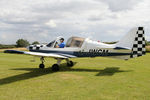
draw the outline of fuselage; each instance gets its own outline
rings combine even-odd
[[[73,42],[76,41],[74,40],[73,39],[71,43],[70,44],[70,46],[67,46],[68,42],[71,42],[69,40],[66,44],[66,47],[62,48],[56,48],[53,46],[50,47],[45,45],[43,46],[39,45],[31,46],[29,47],[29,51],[35,52],[46,53],[53,53],[68,57],[97,57],[99,56],[104,57],[111,57],[116,58],[129,59],[131,54],[131,50],[130,49],[117,47],[116,46],[115,44],[107,44],[95,41],[89,40],[91,39],[87,39],[81,38],[83,39],[76,39],[78,44],[78,45],[73,46],[75,45],[73,44],[72,46],[71,44]],[[82,41],[79,41],[80,40]]]

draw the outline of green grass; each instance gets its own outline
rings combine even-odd
[[[21,55],[9,54],[0,53],[0,100],[150,100],[150,54],[139,58],[133,59],[127,61],[105,58],[87,58],[71,59],[77,64],[73,68],[69,68],[65,67],[65,62],[63,62],[60,72],[52,72],[49,66],[50,66],[56,62],[55,60],[50,58],[46,59],[46,63],[45,63],[47,67],[44,69],[38,69],[38,64],[40,63],[39,58],[35,58],[37,62],[29,62],[34,58],[30,56]]]

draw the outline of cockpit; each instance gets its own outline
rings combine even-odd
[[[76,47],[80,48],[82,45],[85,39],[86,38],[76,37],[70,37],[67,41],[65,47],[65,48],[70,47]],[[53,41],[48,44],[47,43],[47,47],[56,48],[56,45],[60,43],[59,42],[60,38],[63,38],[61,37],[57,37],[56,40]]]

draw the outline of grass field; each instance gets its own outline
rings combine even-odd
[[[150,54],[139,58],[128,60],[128,61],[112,59],[104,58],[89,58],[71,59],[75,62],[77,62],[73,68],[69,68],[65,67],[65,62],[63,62],[60,72],[52,72],[49,66],[50,66],[56,62],[55,60],[50,58],[46,59],[46,69],[38,69],[38,64],[40,63],[39,58],[35,58],[37,62],[29,62],[34,58],[30,56],[20,55],[8,54],[0,53],[0,100],[150,100]]]

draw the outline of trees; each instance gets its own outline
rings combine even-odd
[[[16,42],[16,47],[26,47],[30,44],[29,43],[27,40],[23,39],[18,39]],[[35,41],[31,44],[33,45],[40,44],[38,41]]]
[[[38,41],[35,41],[31,44],[33,45],[40,44]]]
[[[146,46],[149,46],[150,44],[150,42],[146,40]]]
[[[29,44],[30,43],[26,40],[22,39],[18,39],[16,43],[16,46],[19,47],[27,47]]]

